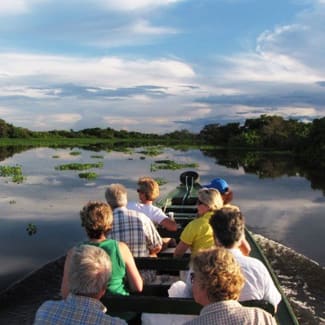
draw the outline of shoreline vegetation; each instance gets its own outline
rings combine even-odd
[[[303,150],[314,151],[321,153],[325,153],[325,117],[316,119],[309,123],[305,123],[297,120],[291,119],[286,120],[280,116],[272,115],[262,115],[258,118],[252,119],[247,119],[243,124],[237,123],[230,123],[223,125],[217,123],[205,125],[200,132],[194,133],[184,129],[162,134],[135,132],[137,131],[115,130],[109,127],[105,129],[99,128],[89,128],[77,131],[72,129],[68,130],[33,131],[28,129],[14,126],[0,119],[0,146],[17,145],[15,146],[67,145],[116,144],[139,144],[139,143],[155,145],[162,144],[174,144],[204,146],[216,146],[238,148],[285,150],[293,151],[297,154]]]

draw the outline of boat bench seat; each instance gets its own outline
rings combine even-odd
[[[174,259],[172,256],[172,252],[168,252],[164,257],[160,255],[158,258],[148,257],[135,257],[135,262],[138,268],[138,269],[142,270],[147,269],[153,269],[159,271],[175,271],[188,270],[189,266],[189,257],[187,256],[180,258]]]
[[[198,304],[191,298],[174,298],[136,294],[133,294],[129,296],[122,296],[116,295],[112,296],[106,295],[101,299],[102,303],[107,306],[110,313],[125,312],[135,312],[140,313],[144,312],[151,313],[160,313],[173,314],[198,315],[203,307]],[[256,307],[263,309],[273,315],[274,315],[274,307],[266,301],[262,300],[252,300],[248,301],[240,302],[243,306]]]

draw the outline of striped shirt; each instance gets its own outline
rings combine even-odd
[[[113,214],[113,226],[111,231],[109,232],[108,237],[109,238],[124,242],[128,245],[134,257],[145,257],[149,256],[151,250],[162,245],[162,240],[152,221],[147,216],[142,213],[122,207],[114,209]]]
[[[237,325],[277,325],[276,320],[272,316],[272,315],[262,309],[253,307],[243,307],[239,302],[232,300],[228,300],[226,301],[222,301],[210,304],[206,306],[201,310],[200,315],[196,318],[188,322],[184,323],[184,325]]]
[[[37,311],[34,322],[34,325],[91,325],[95,324],[100,325],[125,325],[127,324],[123,319],[112,317],[106,314],[106,308],[99,300],[83,296],[80,296],[69,294],[65,300],[54,301],[50,300],[43,303]]]

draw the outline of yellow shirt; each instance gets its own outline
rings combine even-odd
[[[186,226],[181,234],[180,238],[185,244],[189,245],[193,254],[197,253],[199,249],[204,249],[213,247],[214,245],[213,231],[209,223],[211,217],[214,212],[210,211],[192,221]]]

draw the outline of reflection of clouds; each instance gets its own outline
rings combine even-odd
[[[6,276],[9,274],[15,273],[18,270],[25,269],[27,264],[28,265],[32,264],[33,260],[32,258],[24,257],[22,256],[18,259],[14,257],[5,256],[6,263],[2,263],[1,265],[0,272],[0,276]],[[0,260],[3,260],[4,256],[0,256]]]

